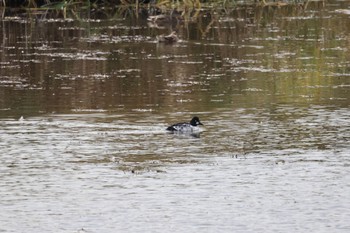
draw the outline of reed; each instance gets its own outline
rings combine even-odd
[[[62,9],[72,7],[76,5],[82,5],[86,6],[96,4],[94,5],[100,6],[104,5],[105,6],[132,6],[136,7],[152,5],[170,7],[176,7],[199,8],[203,5],[210,6],[226,6],[249,5],[274,5],[276,6],[288,4],[296,4],[301,2],[305,4],[310,1],[323,1],[321,0],[289,0],[285,1],[273,0],[245,0],[241,1],[235,0],[57,0],[0,0],[0,6],[2,7],[41,8],[41,7],[55,9]]]
[[[175,10],[182,13],[182,17],[187,21],[195,19],[203,9],[208,10],[223,10],[228,12],[231,10],[241,6],[264,7],[281,7],[287,5],[302,5],[304,9],[308,6],[309,2],[314,2],[315,0],[291,0],[287,1],[275,0],[245,0],[241,1],[237,0],[57,0],[0,0],[0,7],[2,10],[2,18],[5,14],[4,11],[8,8],[13,8],[26,9],[41,15],[43,11],[47,16],[50,12],[55,17],[59,17],[68,18],[66,17],[78,18],[78,12],[95,10],[103,14],[105,11],[105,15],[114,17],[114,13],[121,15],[130,15],[133,17],[138,18],[142,7],[142,11],[147,11],[149,15],[154,15],[154,12],[168,13]],[[318,0],[316,1],[323,2],[326,0]]]

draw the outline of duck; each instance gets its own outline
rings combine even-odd
[[[178,41],[179,40],[177,35],[176,31],[172,31],[169,35],[161,35],[157,37],[157,39],[159,43],[174,43]]]
[[[169,22],[171,21],[171,17],[167,15],[161,14],[162,15],[149,16],[147,19],[147,21],[154,23],[165,22]]]
[[[166,128],[167,131],[176,132],[193,132],[199,129],[198,125],[203,125],[200,121],[198,117],[196,116],[192,118],[192,120],[188,123],[189,122],[177,123],[172,125]]]
[[[169,13],[171,14],[165,14],[151,15],[147,17],[147,21],[156,24],[176,24],[182,22],[183,20],[182,12],[179,12],[175,10],[173,10]]]

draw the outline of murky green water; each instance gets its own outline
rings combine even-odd
[[[350,178],[349,174],[350,104],[350,15],[347,10],[350,6],[348,1],[328,1],[324,4],[311,2],[305,10],[294,6],[253,8],[241,8],[228,14],[221,12],[202,12],[196,20],[159,28],[150,25],[145,18],[121,17],[112,20],[94,18],[78,20],[39,19],[28,21],[18,17],[6,17],[1,21],[0,78],[0,232],[313,232],[348,232],[350,228]],[[167,125],[180,121],[189,121],[193,115],[198,115],[205,126],[199,137],[164,132]],[[173,45],[158,44],[155,36],[177,29],[181,40]]]

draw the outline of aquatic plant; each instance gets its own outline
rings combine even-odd
[[[62,11],[64,19],[65,18],[67,17],[67,10],[75,11],[76,10],[81,10],[90,8],[90,1],[88,0],[68,0],[70,1],[65,0],[64,1],[58,2],[50,2],[41,6],[40,8],[42,9],[49,10],[57,10]]]

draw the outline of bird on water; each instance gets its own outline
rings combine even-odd
[[[178,38],[176,31],[171,32],[169,35],[161,35],[157,37],[157,39],[159,43],[165,43],[170,44],[178,42],[179,39]]]
[[[168,127],[167,128],[166,130],[173,132],[192,132],[198,130],[199,126],[198,128],[199,125],[203,125],[200,121],[198,117],[196,116],[192,118],[192,120],[188,123],[189,122],[177,123],[172,125]]]

